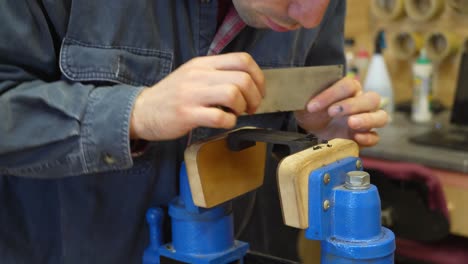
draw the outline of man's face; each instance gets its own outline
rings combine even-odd
[[[297,29],[301,27],[312,28],[318,25],[322,19],[327,7],[329,3],[329,0],[233,0],[234,5],[243,21],[250,26],[258,28],[270,28],[276,31],[282,32]]]

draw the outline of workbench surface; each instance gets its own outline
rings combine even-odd
[[[416,124],[412,122],[406,114],[396,112],[392,122],[384,128],[378,130],[380,137],[380,141],[376,146],[369,148],[365,148],[361,150],[360,155],[387,160],[411,162],[422,164],[430,167],[464,173],[468,173],[468,151],[460,151],[416,144],[409,141],[410,137],[421,134],[429,130],[436,125],[446,125],[448,122],[448,113],[439,114],[432,122],[425,124]]]

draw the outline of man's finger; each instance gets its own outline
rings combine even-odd
[[[200,126],[212,128],[218,128],[229,129],[235,126],[237,120],[236,116],[232,113],[226,112],[218,108],[214,107],[200,107],[193,110],[192,114],[195,118],[196,122],[194,127],[200,127]]]
[[[247,103],[243,95],[241,90],[234,84],[220,84],[222,85],[217,85],[200,88],[199,92],[200,96],[195,99],[203,106],[209,107],[216,106],[222,106],[230,109],[234,114],[239,115],[247,111]]]
[[[241,71],[216,71],[216,74],[210,77],[213,84],[219,84],[224,85],[225,89],[227,87],[232,88],[234,85],[238,88],[247,104],[247,112],[251,114],[255,112],[256,108],[260,105],[262,98],[261,92],[254,81],[249,74]]]
[[[254,60],[248,53],[242,52],[235,53],[229,53],[220,55],[201,57],[198,61],[203,65],[208,65],[218,70],[238,71],[242,71],[248,73],[251,77],[255,83],[259,90],[262,96],[265,96],[265,84],[264,75],[260,68]]]
[[[379,108],[380,101],[380,97],[377,93],[373,92],[367,92],[358,96],[352,97],[336,103],[331,105],[328,111],[329,115],[333,117],[336,116],[352,115],[354,114],[366,112],[375,111]]]
[[[307,106],[307,110],[310,112],[316,112],[324,110],[334,103],[353,96],[359,93],[362,89],[362,88],[359,82],[354,80],[350,78],[343,78],[337,82],[327,89],[322,92],[318,95],[311,99]]]
[[[380,138],[378,134],[374,131],[368,131],[370,132],[362,133],[357,133],[354,135],[354,139],[359,146],[362,147],[368,147],[376,145],[379,141]]]
[[[379,110],[375,112],[364,113],[350,116],[348,119],[348,125],[352,130],[359,131],[368,131],[375,128],[379,128],[384,127],[388,122],[388,118],[389,120],[388,114],[383,110]]]

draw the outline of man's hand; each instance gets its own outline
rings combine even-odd
[[[245,112],[253,114],[259,105],[265,93],[264,86],[264,77],[262,72],[251,56],[246,53],[231,53],[230,54],[202,57],[193,59],[186,63],[162,80],[153,86],[143,90],[136,100],[132,115],[130,126],[130,137],[134,139],[157,140],[165,140],[174,139],[184,135],[194,128],[202,126],[213,128],[222,128],[229,129],[236,125],[237,116]],[[229,109],[225,112],[220,108]]]
[[[306,110],[298,111],[295,114],[298,124],[307,131],[313,133],[321,139],[344,138],[354,139],[361,147],[372,146],[378,143],[379,138],[377,133],[372,129],[383,127],[388,121],[388,116],[386,112],[379,109],[380,97],[376,92],[369,92],[363,93],[362,88],[359,82],[348,78],[344,78],[313,98],[308,104]]]

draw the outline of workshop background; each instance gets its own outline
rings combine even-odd
[[[385,39],[382,51],[386,68],[373,71],[380,76],[371,76],[383,83],[387,73],[393,96],[394,110],[391,124],[380,130],[381,142],[375,147],[362,149],[360,155],[364,162],[364,169],[371,174],[371,182],[379,187],[382,205],[382,223],[393,231],[397,237],[396,263],[434,263],[449,264],[468,263],[468,93],[468,33],[468,0],[347,0],[347,13],[345,33],[348,65],[347,74],[361,81],[364,86],[369,86],[367,74],[376,51],[376,43],[382,46],[381,32]],[[253,252],[275,256],[279,263],[320,263],[320,245],[316,242],[306,240],[302,232],[283,226],[280,220],[280,208],[275,203],[274,180],[265,179],[265,184],[257,191],[241,199],[245,200],[237,210],[246,210],[254,213],[248,216],[250,223],[246,224],[245,217],[235,220],[241,240],[249,241]],[[430,62],[432,73],[429,77],[431,89],[426,93],[431,115],[417,121],[413,117],[416,82],[414,65],[428,60],[417,60],[425,55]],[[270,197],[267,202],[258,197]],[[434,130],[440,134],[431,135]],[[456,114],[456,120],[450,118]]]
[[[462,60],[464,52],[468,52],[468,0],[347,0],[348,6],[345,34],[347,41],[346,47],[350,66],[358,68],[354,74],[365,85],[369,65],[375,50],[375,39],[380,31],[384,31],[386,48],[382,51],[393,89],[395,111],[392,123],[381,131],[382,140],[376,147],[362,150],[365,169],[371,173],[371,181],[379,187],[382,202],[383,224],[391,228],[397,236],[396,262],[401,263],[468,263],[468,113],[468,79],[467,56]],[[411,113],[415,98],[414,92],[415,86],[414,66],[423,48],[432,63],[432,90],[429,98],[431,106],[432,118],[425,122],[415,122],[412,118]],[[464,116],[457,120],[458,135],[449,135],[457,146],[440,146],[432,145],[437,138],[431,142],[416,144],[412,139],[417,139],[429,131],[436,129],[443,131],[452,130],[451,115]],[[464,69],[459,65],[465,63]]]
[[[446,106],[451,107],[453,101],[459,66],[459,62],[463,47],[468,45],[468,1],[464,0],[348,0],[345,34],[347,39],[352,39],[356,42],[351,49],[357,54],[361,50],[367,51],[371,56],[374,49],[374,38],[379,30],[385,30],[388,49],[384,51],[385,61],[392,79],[396,104],[412,99],[413,77],[411,67],[419,49],[424,45],[427,38],[433,35],[441,34],[442,41],[447,41],[447,52],[441,51],[445,56],[437,58],[433,81],[433,96]],[[404,33],[414,34],[420,43],[417,43],[412,54],[402,52],[394,43],[395,38]],[[409,2],[420,10],[421,14],[428,14],[426,18],[419,14],[420,18],[409,17],[405,2]],[[361,79],[364,80],[365,72],[364,74]]]

